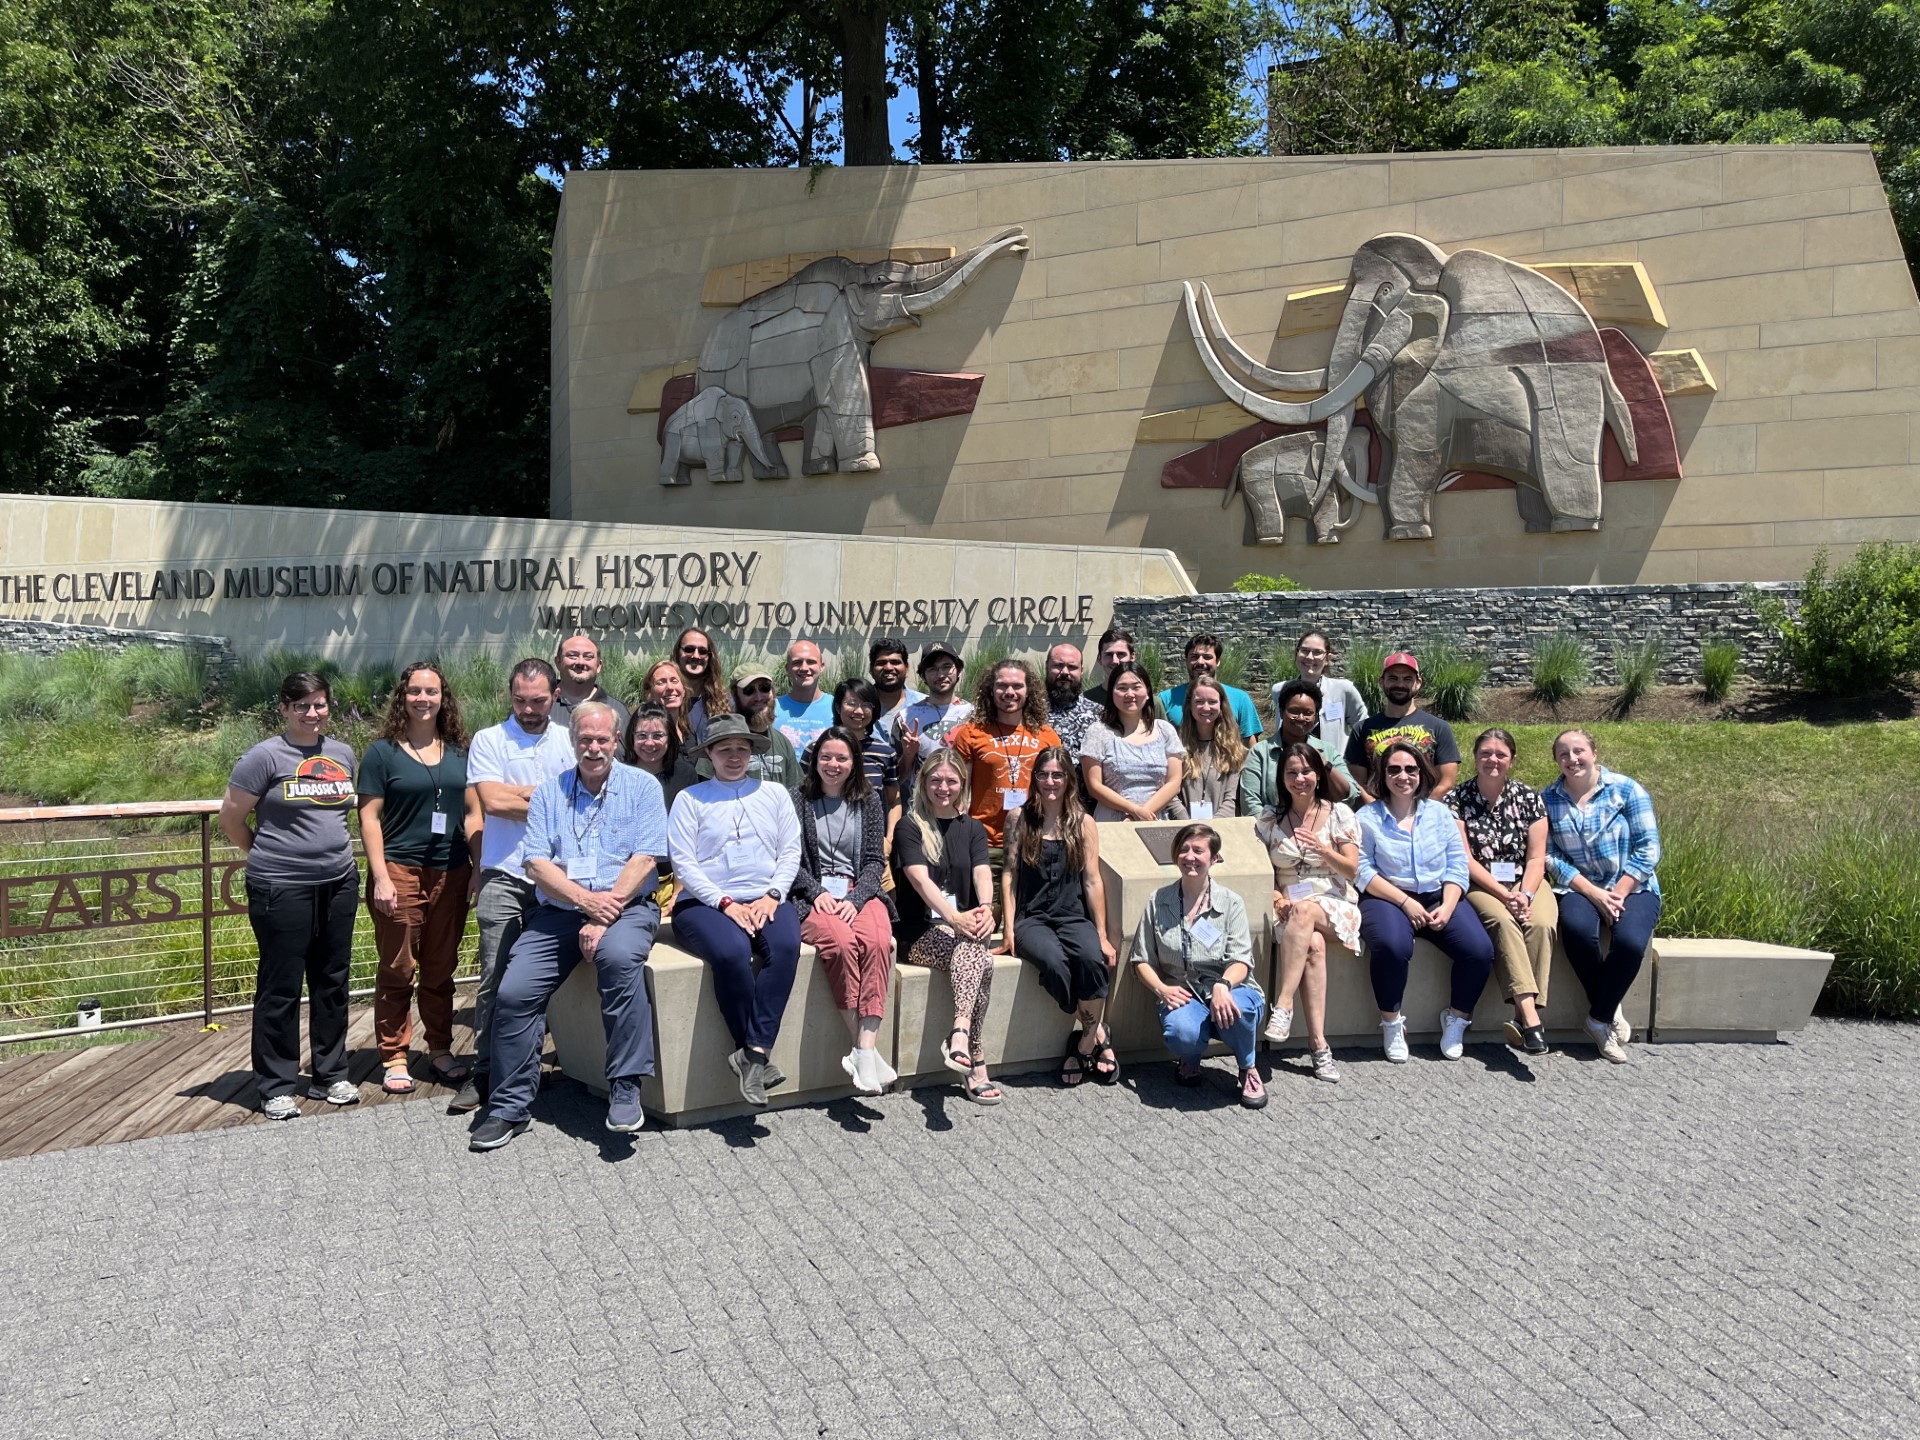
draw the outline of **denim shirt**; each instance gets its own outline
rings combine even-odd
[[[1465,846],[1456,819],[1445,803],[1422,799],[1417,806],[1412,834],[1402,830],[1384,801],[1373,802],[1359,811],[1360,844],[1357,886],[1363,895],[1377,874],[1410,896],[1438,893],[1446,883],[1457,885],[1465,893],[1470,883]]]
[[[1130,962],[1154,967],[1165,982],[1186,986],[1202,1000],[1227,967],[1237,963],[1248,968],[1247,977],[1232,986],[1264,993],[1252,973],[1252,942],[1245,904],[1235,891],[1213,884],[1202,918],[1210,918],[1219,934],[1208,944],[1184,924],[1186,904],[1179,881],[1157,890],[1144,911],[1134,937]]]
[[[592,877],[572,877],[575,883],[591,891],[610,891],[629,858],[642,853],[656,858],[667,853],[666,814],[661,787],[655,776],[616,762],[597,797],[579,781],[577,767],[541,784],[530,797],[525,848],[526,860],[549,860],[565,871],[575,859],[592,856],[594,867]],[[542,902],[570,909],[578,908],[541,892]],[[652,896],[649,888],[640,897]]]

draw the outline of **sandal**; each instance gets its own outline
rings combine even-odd
[[[1079,1050],[1078,1043],[1081,1032],[1071,1032],[1067,1038],[1066,1049],[1059,1077],[1062,1086],[1072,1088],[1082,1083],[1089,1074],[1088,1057]]]
[[[978,1080],[969,1079],[964,1087],[966,1098],[974,1103],[985,1106],[999,1105],[1004,1097],[1000,1089],[994,1081],[984,1077]]]
[[[942,1042],[940,1047],[944,1063],[947,1068],[963,1075],[970,1075],[974,1067],[974,1062],[966,1045],[951,1048],[948,1042],[953,1034],[958,1034],[966,1037],[969,1033],[965,1028],[955,1027]]]
[[[449,1053],[440,1057],[430,1058],[427,1068],[429,1078],[442,1085],[458,1088],[472,1075],[474,1069],[469,1061],[459,1059]]]
[[[1099,1084],[1111,1086],[1117,1083],[1120,1073],[1116,1054],[1109,1039],[1103,1039],[1096,1046],[1091,1055],[1092,1065],[1092,1078]]]
[[[414,1093],[417,1087],[416,1083],[409,1073],[407,1062],[402,1061],[385,1068],[381,1089],[388,1095],[401,1095]]]

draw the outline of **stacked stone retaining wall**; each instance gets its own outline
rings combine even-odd
[[[1269,657],[1311,626],[1327,630],[1338,653],[1361,639],[1377,639],[1417,649],[1421,643],[1449,639],[1489,663],[1486,684],[1497,687],[1529,684],[1531,649],[1537,639],[1563,631],[1577,636],[1589,650],[1594,685],[1618,684],[1614,646],[1656,637],[1665,644],[1661,683],[1688,684],[1699,680],[1702,645],[1718,638],[1740,646],[1742,673],[1758,674],[1773,650],[1773,640],[1755,612],[1750,591],[1758,590],[1796,605],[1801,588],[1796,582],[1773,582],[1752,586],[1736,583],[1199,594],[1179,597],[1119,597],[1113,620],[1143,643],[1158,643],[1174,671],[1188,635],[1207,631],[1248,650],[1247,680],[1257,688],[1270,684]]]
[[[160,649],[202,653],[207,659],[210,681],[217,687],[233,675],[239,660],[225,638],[71,623],[0,619],[0,652],[51,657],[73,649],[90,648],[117,654],[140,644]]]

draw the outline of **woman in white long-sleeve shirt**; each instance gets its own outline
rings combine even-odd
[[[680,793],[669,820],[669,847],[681,894],[671,920],[679,945],[712,966],[717,997],[737,1047],[727,1062],[738,1076],[743,1097],[755,1106],[767,1104],[766,1091],[787,1079],[769,1059],[796,975],[802,941],[800,922],[788,896],[801,860],[802,835],[791,797],[783,788],[747,776],[751,756],[768,748],[768,736],[755,733],[739,716],[723,715],[710,719],[704,744],[692,750],[709,758],[715,776]],[[755,975],[756,953],[763,964]]]

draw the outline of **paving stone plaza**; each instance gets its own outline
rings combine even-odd
[[[0,1437],[646,1436],[1687,1435],[1907,1435],[1920,1426],[1920,1028],[1818,1021],[1781,1045],[1636,1045],[1624,1069],[1561,1052],[1532,1069],[1495,1046],[1445,1065],[1428,1045],[1404,1068],[1354,1050],[1337,1088],[1280,1067],[1266,1113],[1238,1110],[1220,1061],[1197,1093],[1175,1088],[1163,1066],[1134,1065],[1117,1091],[1016,1078],[1000,1110],[980,1112],[943,1087],[623,1140],[599,1129],[604,1106],[570,1081],[549,1086],[526,1138],[491,1156],[467,1153],[467,1123],[422,1103],[0,1162],[9,1272],[0,1307]]]

